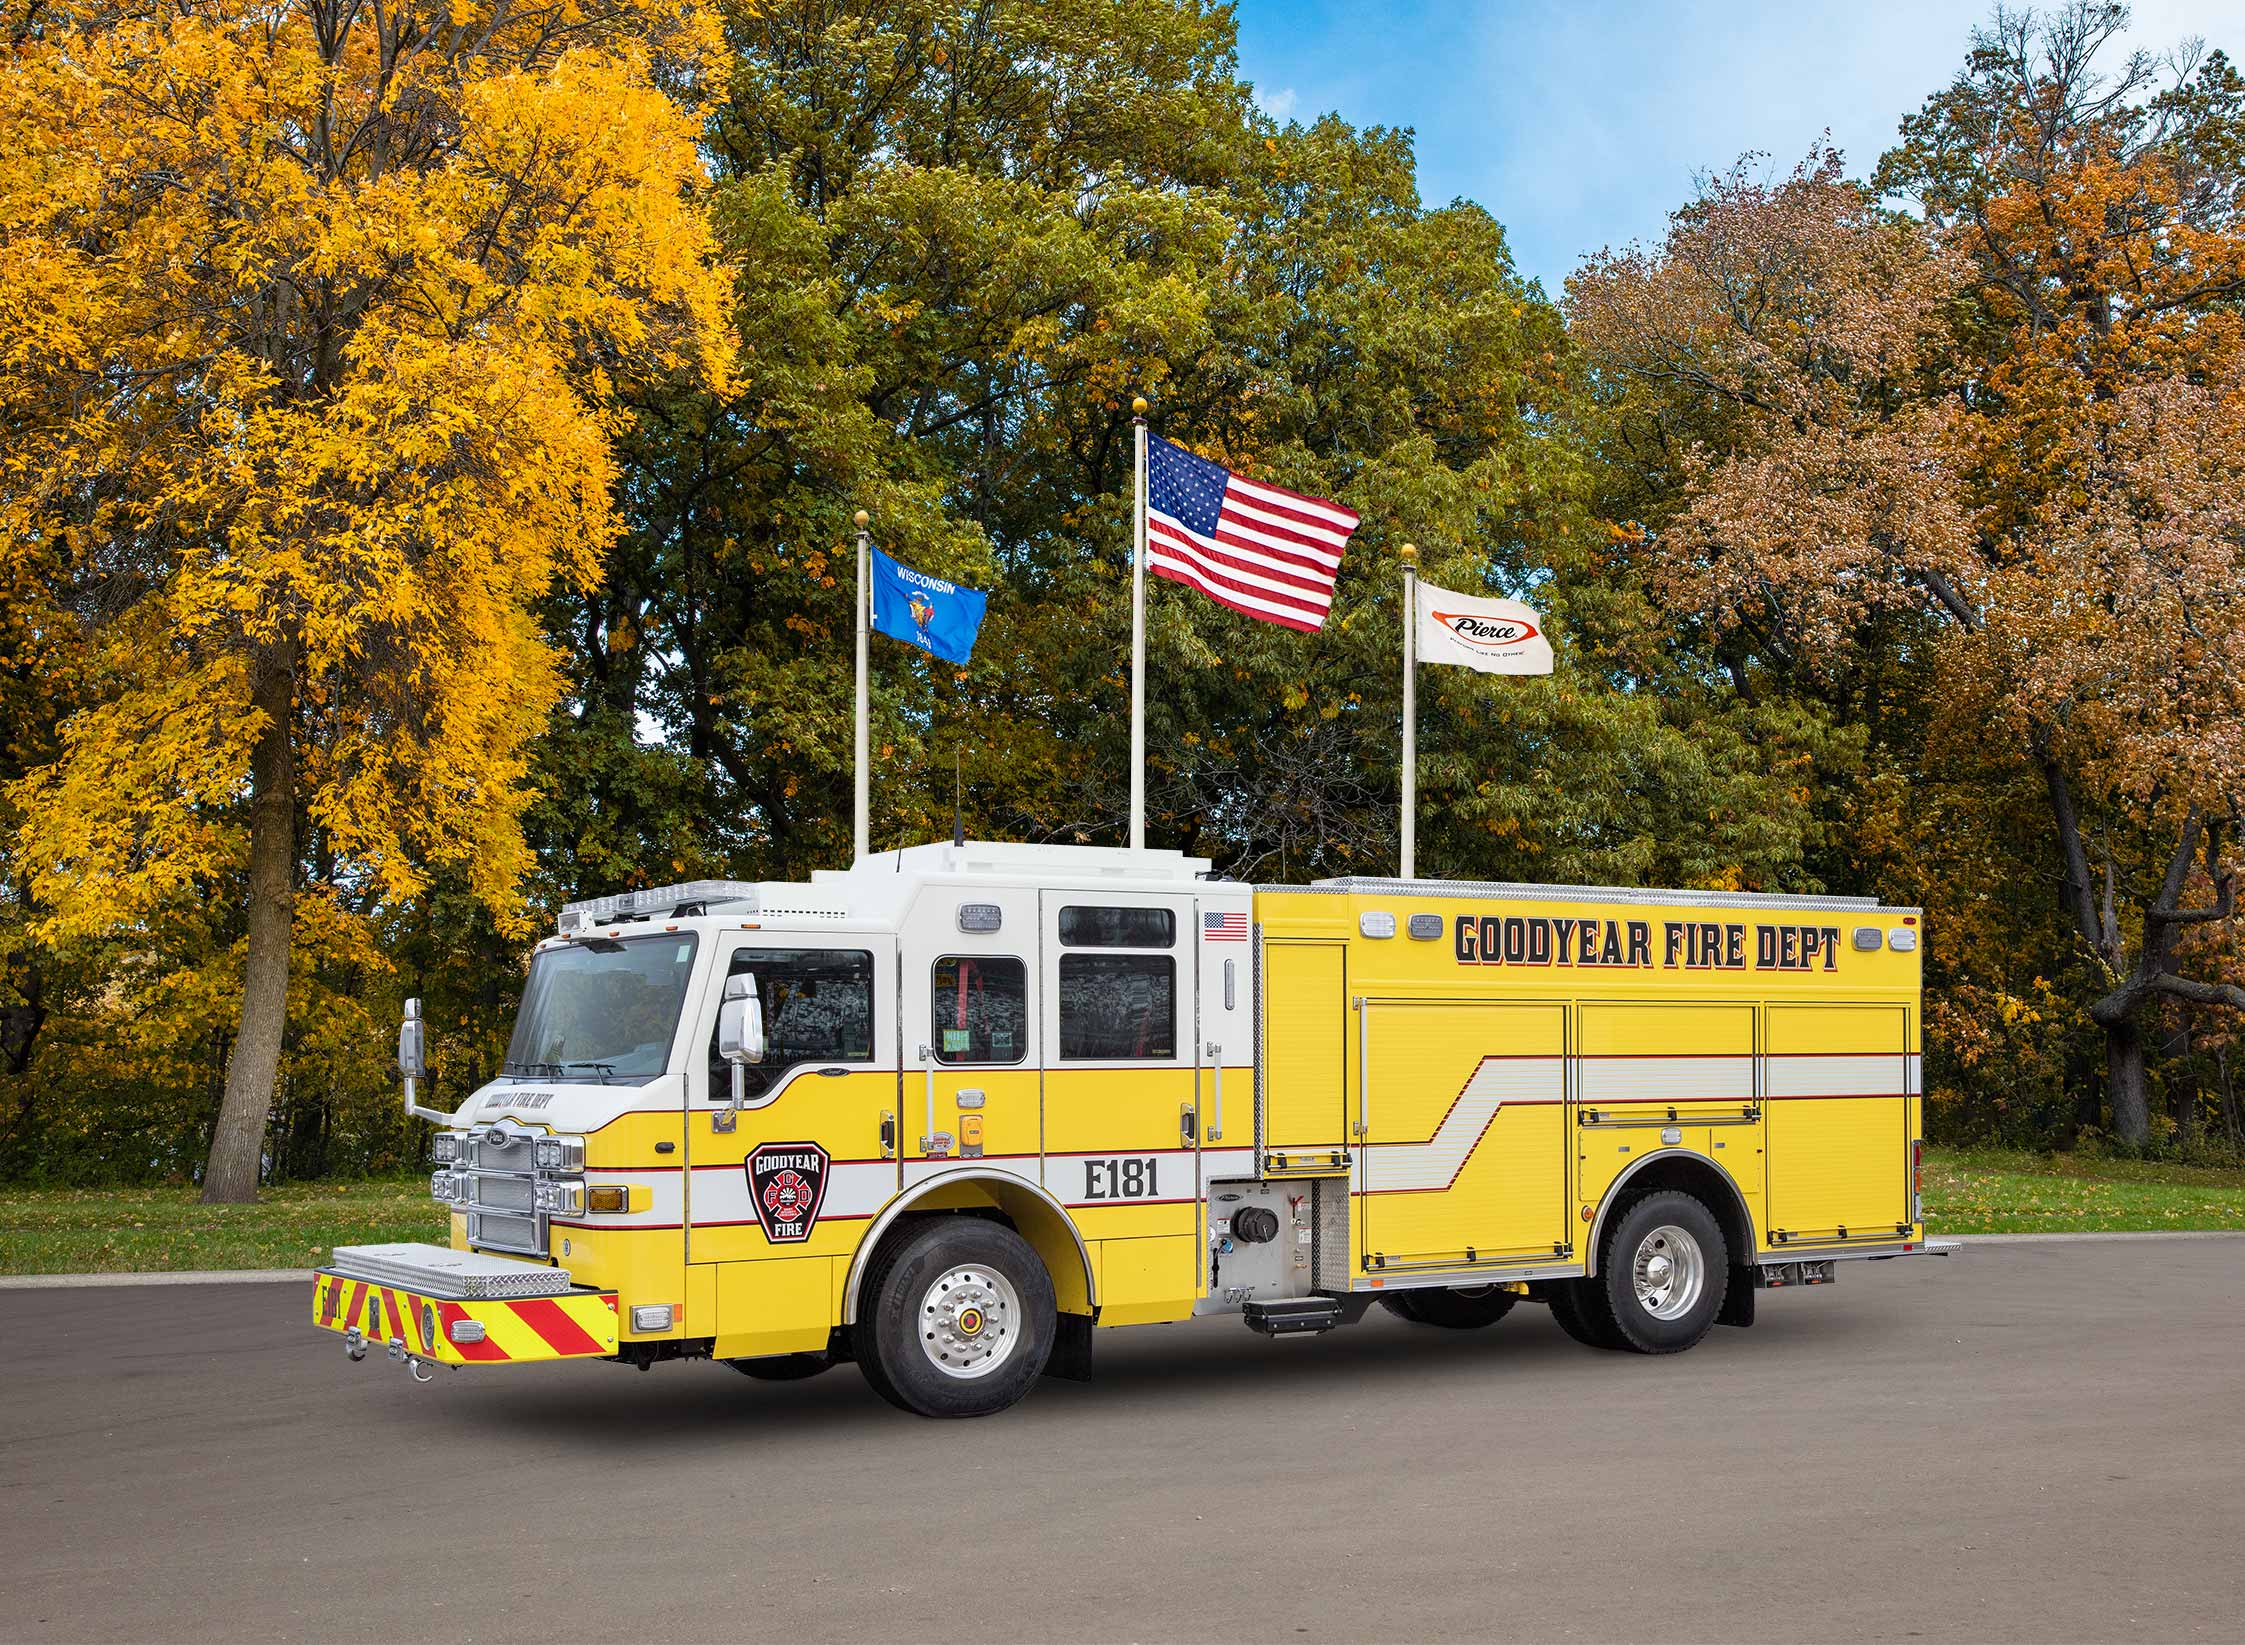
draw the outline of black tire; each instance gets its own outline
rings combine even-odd
[[[1621,1346],[1645,1354],[1677,1353],[1693,1346],[1710,1330],[1723,1307],[1731,1279],[1731,1257],[1718,1221],[1701,1201],[1680,1191],[1659,1191],[1634,1202],[1613,1220],[1601,1244],[1598,1273],[1584,1302],[1600,1327],[1609,1323]],[[1677,1311],[1665,1315],[1639,1297],[1635,1269],[1640,1256],[1668,1265],[1655,1271],[1674,1276],[1672,1298]]]
[[[1602,1299],[1596,1294],[1597,1280],[1563,1280],[1550,1282],[1547,1298],[1553,1318],[1570,1338],[1585,1346],[1605,1350],[1619,1350],[1627,1346],[1600,1305]]]
[[[856,1356],[873,1390],[902,1409],[932,1418],[991,1415],[1016,1403],[1045,1370],[1057,1333],[1055,1299],[1049,1275],[1033,1249],[1013,1230],[983,1217],[948,1216],[931,1219],[894,1239],[868,1275],[853,1337]]]
[[[753,1379],[780,1382],[803,1380],[830,1370],[835,1362],[826,1352],[807,1352],[785,1355],[730,1359],[723,1362],[731,1368]]]
[[[1493,1325],[1510,1312],[1518,1296],[1492,1285],[1463,1288],[1424,1288],[1386,1294],[1380,1299],[1388,1310],[1399,1317],[1416,1324],[1455,1330],[1475,1329]]]

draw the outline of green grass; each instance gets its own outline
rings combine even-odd
[[[333,1245],[446,1238],[446,1218],[420,1178],[265,1189],[255,1206],[203,1206],[192,1189],[0,1190],[0,1274],[307,1268],[324,1259]],[[2245,1169],[2007,1151],[1928,1149],[1924,1181],[1928,1227],[1936,1233],[2245,1229]]]
[[[2014,1151],[1927,1149],[1923,1187],[1927,1226],[1935,1234],[1981,1233],[2245,1229],[2245,1169],[2184,1165],[2083,1155],[2048,1155]]]
[[[422,1178],[288,1186],[263,1190],[255,1206],[205,1206],[192,1189],[0,1190],[0,1274],[307,1268],[325,1260],[334,1245],[446,1238],[447,1220]]]

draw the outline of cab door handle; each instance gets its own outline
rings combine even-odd
[[[881,1114],[879,1132],[882,1159],[894,1159],[897,1137],[896,1118],[893,1112],[884,1110]]]

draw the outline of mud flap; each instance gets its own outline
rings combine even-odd
[[[1088,1315],[1062,1312],[1057,1315],[1055,1340],[1043,1374],[1059,1379],[1085,1383],[1092,1381],[1093,1339],[1093,1318]]]
[[[1747,1265],[1734,1265],[1730,1270],[1729,1288],[1724,1302],[1715,1320],[1718,1324],[1748,1328],[1755,1322],[1757,1273],[1754,1267]]]

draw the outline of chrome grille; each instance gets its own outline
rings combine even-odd
[[[529,1172],[535,1167],[535,1137],[527,1134],[499,1135],[489,1131],[471,1134],[462,1144],[463,1162],[478,1169]]]
[[[470,1213],[468,1219],[470,1243],[475,1246],[544,1256],[546,1243],[542,1219],[533,1215],[517,1216],[478,1211]]]
[[[469,1179],[471,1203],[478,1207],[528,1214],[535,1210],[534,1178],[525,1176],[477,1175]]]

